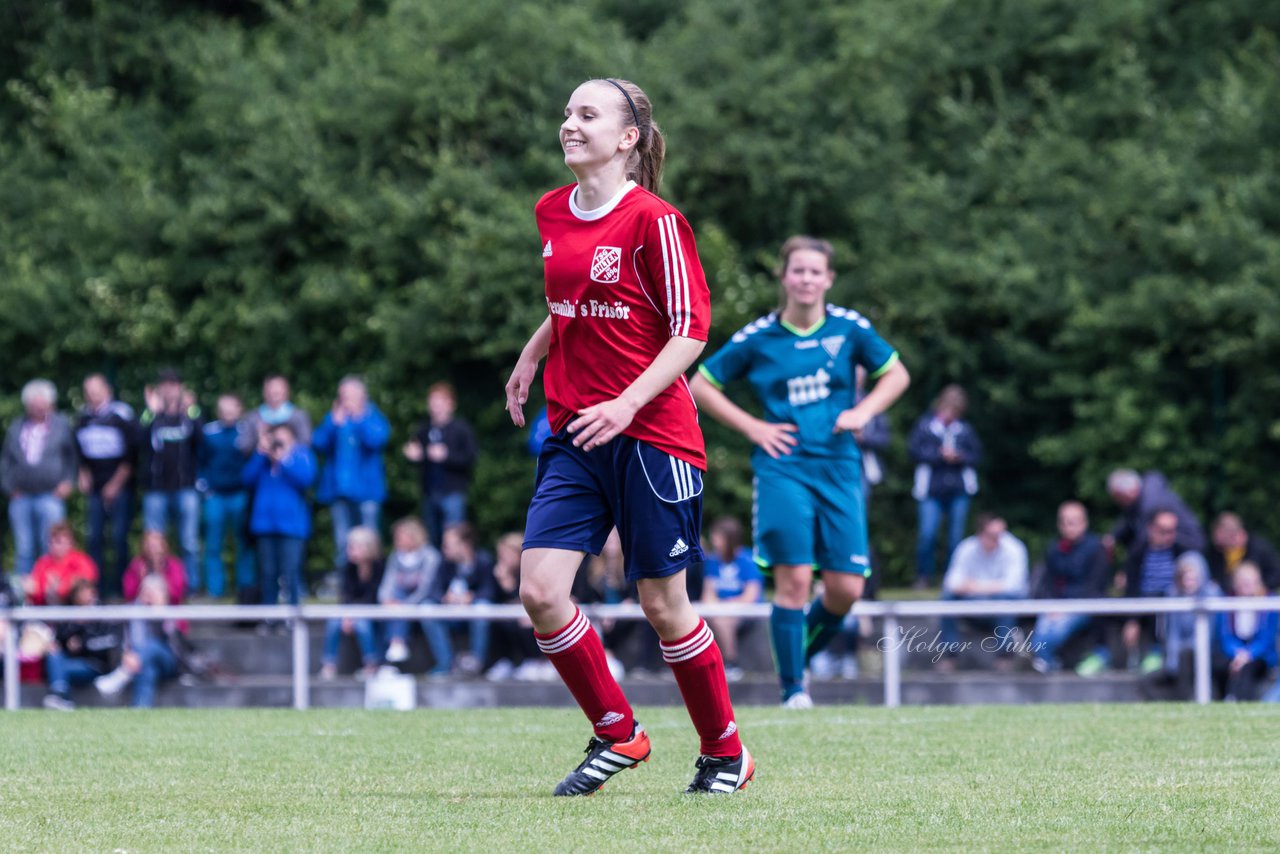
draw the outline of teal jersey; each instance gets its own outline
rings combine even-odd
[[[855,311],[828,304],[825,318],[810,330],[802,332],[782,321],[776,311],[745,326],[698,368],[701,374],[718,388],[741,377],[751,384],[763,405],[766,422],[795,424],[798,429],[798,445],[792,454],[860,460],[860,450],[850,432],[832,433],[839,414],[855,404],[855,366],[862,365],[873,380],[889,370],[898,359],[898,353],[878,335],[868,320]],[[757,468],[772,461],[759,447],[752,456]]]

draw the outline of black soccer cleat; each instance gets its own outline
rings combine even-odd
[[[685,793],[729,794],[745,789],[754,776],[756,763],[744,747],[741,753],[735,757],[717,757],[702,755],[696,761],[697,773]]]
[[[622,770],[636,767],[642,762],[648,761],[651,750],[649,737],[636,721],[630,738],[624,741],[609,742],[594,736],[588,742],[585,759],[557,785],[554,791],[554,796],[590,796],[600,789],[612,776]]]

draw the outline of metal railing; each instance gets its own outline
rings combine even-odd
[[[310,660],[309,625],[336,618],[387,620],[512,620],[526,615],[521,605],[334,605],[262,606],[204,605],[169,606],[21,607],[0,610],[0,624],[4,624],[4,706],[10,711],[20,708],[17,624],[25,621],[58,622],[126,622],[134,619],[224,622],[279,620],[292,622],[292,665],[293,707],[306,710],[310,703]],[[1140,616],[1164,614],[1193,614],[1195,618],[1194,667],[1195,702],[1206,705],[1211,699],[1212,614],[1231,611],[1280,611],[1280,600],[1270,597],[1242,598],[1126,598],[1047,600],[914,600],[858,602],[853,611],[860,618],[882,618],[884,704],[889,707],[901,706],[901,621],[905,618],[933,617],[1036,616],[1043,614],[1081,614],[1093,616]],[[702,616],[728,616],[759,620],[769,618],[769,604],[714,603],[695,606]],[[588,617],[627,620],[645,619],[639,604],[582,606]]]

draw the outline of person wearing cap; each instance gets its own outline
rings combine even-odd
[[[198,457],[203,425],[201,411],[175,371],[167,370],[161,373],[155,386],[146,389],[146,409],[140,420],[143,438],[139,471],[139,479],[143,497],[144,531],[166,533],[170,523],[175,527],[190,592],[199,590],[199,543],[200,499],[196,487],[199,465]]]

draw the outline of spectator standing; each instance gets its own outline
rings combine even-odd
[[[427,602],[439,603],[443,595],[443,557],[429,542],[427,532],[422,523],[415,519],[402,519],[392,527],[393,550],[387,561],[377,600],[385,605],[415,605]],[[387,621],[389,644],[385,659],[390,663],[400,663],[410,658],[407,643],[409,621],[401,619]],[[433,648],[432,653],[437,662],[452,657],[450,652]],[[429,644],[434,636],[424,620],[423,628]]]
[[[975,535],[965,539],[957,546],[944,579],[942,597],[943,601],[1017,600],[1026,598],[1028,591],[1028,560],[1026,546],[1008,530],[1004,518],[984,514],[978,518]],[[994,617],[967,618],[991,627],[999,661],[1008,661],[1015,645],[1016,619],[1011,616],[1003,615]],[[958,617],[942,617],[939,637],[946,650],[958,649],[960,641]],[[949,653],[939,658],[940,670],[954,669],[954,659]]]
[[[1059,506],[1057,518],[1058,539],[1046,548],[1043,567],[1032,596],[1042,599],[1098,598],[1104,596],[1108,582],[1108,563],[1100,539],[1088,531],[1089,519],[1085,507],[1079,501],[1066,501]],[[1069,640],[1090,626],[1090,615],[1048,613],[1038,616],[1033,633],[1036,646],[1032,665],[1038,672],[1048,672],[1062,666],[1057,653]]]
[[[1103,537],[1103,546],[1110,552],[1118,545],[1128,552],[1142,548],[1149,520],[1158,510],[1168,510],[1177,516],[1177,545],[1184,551],[1191,550],[1205,552],[1205,539],[1199,520],[1177,493],[1170,487],[1164,475],[1156,470],[1141,476],[1131,468],[1112,471],[1107,480],[1108,493],[1121,511],[1121,515],[1109,533]]]
[[[70,696],[71,686],[89,684],[96,678],[110,671],[121,646],[121,633],[117,624],[91,620],[58,623],[56,634],[56,646],[45,656],[45,670],[49,691],[42,703],[47,708],[63,711],[73,710],[75,705]],[[93,582],[83,578],[74,583],[69,594],[69,603],[82,608],[92,608],[98,605],[97,590]]]
[[[39,550],[48,543],[50,527],[65,518],[65,501],[72,491],[77,478],[77,453],[71,427],[65,418],[55,412],[56,387],[48,380],[36,379],[26,383],[20,395],[26,414],[9,426],[0,454],[0,486],[9,498],[9,517],[15,545],[15,572],[24,577],[30,573]]]
[[[340,382],[333,406],[313,435],[312,450],[326,458],[320,477],[317,500],[331,507],[336,559],[340,562],[345,554],[348,531],[357,525],[378,530],[381,505],[386,497],[383,451],[390,438],[390,424],[377,407],[369,401],[365,383],[359,377],[349,376]]]
[[[147,409],[140,420],[145,439],[141,455],[140,478],[143,495],[144,530],[166,533],[171,522],[174,526],[187,577],[187,590],[194,592],[200,588],[199,553],[200,498],[196,489],[203,424],[201,412],[175,370],[162,371],[155,388],[147,390]]]
[[[102,586],[108,596],[119,595],[122,577],[129,558],[128,538],[133,514],[133,475],[137,457],[139,428],[133,408],[113,398],[113,389],[102,374],[92,374],[83,383],[85,402],[76,424],[76,440],[80,457],[80,489],[87,496],[88,552],[101,572]],[[107,562],[105,543],[110,529],[111,561]]]
[[[291,388],[287,379],[279,374],[271,374],[264,379],[262,393],[264,402],[245,416],[246,430],[240,439],[239,449],[247,456],[252,454],[270,428],[286,423],[293,431],[297,444],[307,446],[311,444],[312,427],[309,415],[303,410],[295,406],[291,400]]]
[[[187,594],[186,573],[183,564],[171,554],[166,536],[161,532],[151,531],[143,533],[139,555],[128,564],[123,580],[123,590],[126,602],[136,602],[146,577],[157,576],[165,581],[167,603],[178,605],[183,604]]]
[[[983,454],[980,440],[970,424],[964,420],[968,404],[967,396],[961,387],[953,384],[944,388],[934,402],[932,411],[919,418],[909,438],[908,447],[916,465],[912,495],[918,503],[919,531],[917,546],[917,588],[924,588],[932,583],[935,565],[935,541],[944,513],[948,518],[947,558],[949,562],[964,532],[971,499],[978,491],[976,468]]]
[[[465,522],[447,528],[443,537],[444,576],[442,605],[476,605],[491,604],[494,598],[493,555],[476,547],[474,530]],[[486,620],[466,621],[469,640],[469,653],[459,659],[459,670],[465,675],[476,675],[482,670],[488,657],[490,622]],[[428,621],[423,628],[438,636],[434,641],[428,636],[434,654],[439,650],[447,655],[446,661],[437,656],[437,668],[447,671],[452,669],[452,646],[450,631],[463,625],[463,621]]]
[[[1218,615],[1218,636],[1227,661],[1227,686],[1225,698],[1229,701],[1250,701],[1259,699],[1263,682],[1277,663],[1277,612],[1239,611],[1224,612]],[[1233,593],[1236,598],[1266,597],[1267,593],[1258,566],[1245,562],[1239,565],[1233,576]]]
[[[440,548],[444,528],[467,521],[467,494],[472,478],[477,452],[475,433],[465,420],[456,416],[456,395],[452,385],[446,382],[438,382],[429,387],[427,400],[429,419],[419,427],[411,441],[405,445],[403,452],[406,458],[421,465],[423,519],[433,538],[433,544]]]
[[[26,601],[33,605],[57,605],[69,603],[72,587],[79,581],[86,581],[96,585],[99,577],[98,569],[90,557],[77,549],[72,528],[64,520],[51,525],[47,553],[37,560],[31,573],[25,580]]]
[[[764,601],[764,576],[743,543],[744,535],[742,524],[732,517],[722,517],[713,524],[709,532],[710,550],[704,560],[704,583],[701,601],[707,603],[725,602],[742,603],[756,603]],[[719,641],[725,661],[726,678],[730,681],[739,681],[743,675],[738,653],[738,636],[742,623],[739,617],[711,617],[707,620]]]
[[[380,540],[375,528],[359,526],[349,530],[346,540],[341,580],[340,602],[344,604],[372,605],[377,603],[377,595],[384,571]],[[357,618],[330,619],[326,624],[324,647],[320,677],[327,681],[336,678],[339,645],[343,635],[354,635],[359,645],[363,662],[362,675],[367,678],[372,675],[378,666],[379,652],[375,628],[372,620]]]
[[[306,543],[311,531],[311,519],[306,494],[315,479],[316,462],[309,448],[299,443],[290,424],[280,423],[262,434],[256,453],[247,462],[242,473],[243,482],[255,493],[250,524],[251,533],[257,538],[258,560],[262,578],[262,603],[270,606],[278,603],[282,582],[290,605],[299,605],[303,594],[303,571]]]
[[[249,432],[240,398],[233,394],[223,394],[217,399],[215,420],[204,425],[199,454],[199,489],[203,493],[204,543],[204,573],[207,593],[214,598],[221,598],[225,590],[226,573],[223,562],[223,548],[228,531],[233,537],[237,601],[242,604],[252,604],[258,601],[254,557],[248,539],[247,516],[249,496],[241,477],[246,460],[239,447]]]
[[[1221,587],[1230,587],[1233,583],[1232,577],[1237,567],[1245,562],[1253,563],[1261,573],[1264,586],[1272,592],[1280,589],[1280,557],[1270,542],[1248,530],[1239,516],[1234,513],[1226,512],[1217,516],[1212,529],[1212,546],[1207,557],[1212,578]]]

